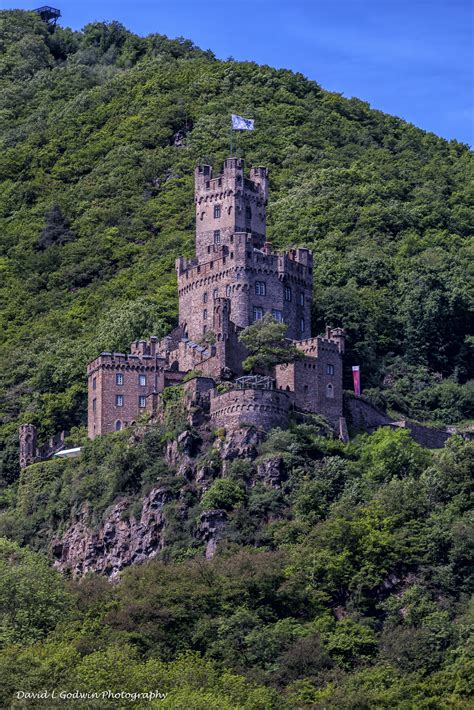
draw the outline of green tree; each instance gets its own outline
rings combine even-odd
[[[262,319],[256,321],[241,332],[239,339],[250,354],[242,363],[244,369],[248,371],[255,369],[266,370],[279,363],[293,362],[304,357],[292,342],[286,338],[287,324],[278,322],[267,312]]]
[[[202,505],[208,509],[215,508],[227,510],[231,510],[243,502],[245,495],[243,489],[236,481],[229,479],[220,479],[213,482],[202,498]]]
[[[46,558],[21,548],[15,543],[0,537],[0,640],[1,646],[13,643],[27,645],[46,636],[66,615],[72,600],[65,588],[64,581],[58,573],[50,568]]]

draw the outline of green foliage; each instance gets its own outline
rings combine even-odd
[[[42,250],[52,246],[62,245],[75,239],[74,235],[70,230],[67,222],[63,216],[59,205],[55,205],[45,214],[45,225],[40,235],[38,242],[38,249]]]
[[[174,258],[193,251],[193,167],[203,158],[217,167],[226,156],[229,112],[238,104],[264,128],[244,137],[247,163],[269,165],[271,178],[268,237],[278,249],[298,244],[315,250],[313,333],[328,323],[347,329],[346,386],[350,386],[350,364],[361,363],[364,386],[378,403],[410,417],[445,424],[472,417],[472,292],[468,267],[471,206],[467,185],[472,158],[466,146],[442,140],[358,101],[331,94],[300,75],[247,62],[219,61],[185,39],[134,35],[117,22],[88,24],[81,33],[58,27],[51,33],[35,12],[1,11],[0,110],[2,114],[0,218],[0,363],[1,532],[45,552],[87,502],[94,527],[117,498],[127,496],[129,514],[138,513],[144,494],[154,485],[167,487],[165,550],[156,560],[128,569],[116,586],[93,577],[72,583],[53,572],[41,556],[5,540],[0,545],[0,608],[1,614],[0,705],[11,707],[16,690],[112,688],[134,693],[152,687],[169,694],[166,701],[137,701],[133,707],[258,708],[469,708],[473,670],[467,647],[472,570],[470,549],[473,444],[454,436],[442,451],[425,453],[402,432],[380,431],[347,447],[329,437],[322,421],[271,431],[254,461],[226,461],[226,479],[216,479],[201,499],[195,483],[176,477],[163,458],[165,442],[183,430],[181,394],[172,387],[165,391],[166,426],[116,434],[85,443],[81,458],[35,465],[17,476],[17,425],[24,420],[37,424],[42,438],[64,427],[80,438],[85,418],[85,364],[103,350],[125,350],[137,337],[166,334],[177,322]],[[203,561],[195,524],[203,505],[227,510],[226,527],[214,560]],[[281,324],[265,323],[268,337],[251,339],[252,367],[291,359]],[[274,458],[283,469],[280,488],[255,481],[256,469]],[[201,462],[216,477],[222,464],[217,452],[202,451]],[[100,707],[118,707],[117,700],[106,700]]]
[[[45,531],[51,536],[86,497],[96,510],[129,492],[129,514],[139,509],[140,494],[130,494],[144,484],[166,485],[171,500],[166,507],[167,549],[162,557],[124,570],[120,584],[112,585],[93,576],[70,583],[51,570],[43,558],[4,540],[0,590],[3,649],[0,653],[1,703],[8,707],[16,690],[109,688],[134,693],[152,686],[167,694],[170,707],[182,705],[239,708],[306,708],[319,703],[331,707],[405,707],[415,699],[419,705],[468,707],[470,670],[467,648],[472,577],[468,545],[473,443],[454,437],[445,448],[421,460],[405,439],[384,431],[331,453],[307,424],[270,434],[257,461],[236,460],[229,465],[229,478],[215,480],[196,506],[196,491],[184,480],[173,478],[161,457],[166,432],[153,427],[132,446],[123,432],[87,444],[82,458],[32,466],[22,476],[16,499],[4,502],[19,520],[30,521],[29,541],[48,547]],[[194,521],[203,506],[227,509],[226,529],[217,549],[222,551],[208,562],[197,554],[184,520]],[[286,476],[280,489],[255,482],[255,468],[272,454],[284,459]],[[378,455],[384,466],[374,469]],[[251,540],[256,547],[242,547]]]
[[[67,615],[72,600],[65,590],[63,582],[59,574],[51,569],[46,559],[20,547],[4,538],[0,538],[0,647],[4,648],[10,644],[18,644],[26,646],[45,637]]]
[[[210,487],[203,496],[202,501],[202,505],[207,509],[211,509],[215,508],[219,509],[230,510],[242,503],[245,497],[244,491],[238,483],[230,479],[220,479],[213,482]]]
[[[288,324],[278,322],[267,312],[263,317],[246,328],[240,333],[239,338],[250,354],[242,363],[244,370],[249,371],[254,369],[261,370],[266,370],[279,363],[292,362],[304,356],[286,337]]]
[[[411,437],[409,431],[402,429],[394,431],[389,428],[381,428],[372,435],[363,437],[364,441],[361,450],[361,462],[367,477],[379,483],[386,482],[394,477],[403,478],[409,474],[416,477],[428,464],[430,460],[430,453],[415,442]]]

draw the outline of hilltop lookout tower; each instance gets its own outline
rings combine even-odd
[[[59,9],[48,6],[43,6],[34,10],[41,18],[44,22],[50,26],[55,27],[58,20],[61,16],[61,12]]]

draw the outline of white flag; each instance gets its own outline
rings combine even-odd
[[[232,130],[254,130],[254,119],[247,119],[238,115],[233,114],[231,115],[232,125]]]

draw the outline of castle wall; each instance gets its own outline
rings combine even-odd
[[[37,462],[46,460],[54,454],[64,448],[64,442],[67,432],[63,431],[53,436],[46,442],[38,447],[37,442],[37,428],[32,424],[24,424],[19,427],[20,455],[20,469]]]
[[[245,389],[233,389],[228,392],[220,394],[216,392],[211,393],[210,410],[210,417],[211,425],[215,427],[225,427],[229,429],[234,429],[247,425],[252,425],[267,429],[278,426],[283,427],[287,426],[290,406],[290,397],[284,392],[273,390]]]
[[[388,415],[371,404],[362,398],[357,398],[347,392],[344,398],[344,403],[350,431],[363,431],[371,433],[381,426],[389,426],[393,420]]]
[[[450,432],[432,427],[425,426],[409,420],[403,420],[396,422],[392,422],[391,427],[393,429],[404,428],[408,430],[412,438],[421,446],[425,448],[443,448],[446,442],[452,434]]]
[[[449,431],[427,426],[408,420],[395,421],[389,416],[381,410],[362,398],[358,398],[346,392],[345,399],[345,409],[348,416],[350,429],[354,432],[363,432],[372,433],[381,427],[388,426],[395,430],[402,428],[407,429],[410,433],[411,437],[419,444],[425,448],[443,448],[446,442],[451,435]]]
[[[214,299],[225,297],[230,299],[230,318],[237,327],[245,328],[255,320],[255,308],[260,308],[262,314],[278,311],[284,322],[288,324],[288,337],[297,340],[310,336],[312,292],[312,255],[307,249],[297,249],[286,252],[272,252],[268,244],[265,252],[253,248],[250,234],[234,234],[231,247],[214,251],[211,259],[198,264],[181,258],[177,260],[179,304],[179,318],[190,339],[197,340],[212,329],[211,317]],[[265,285],[262,293],[261,284]]]
[[[295,343],[298,348],[307,355],[304,358],[293,363],[277,365],[274,371],[276,386],[278,390],[287,391],[292,401],[297,408],[323,415],[336,426],[343,413],[342,360],[339,343],[319,336],[318,337]]]
[[[144,412],[151,411],[153,406],[151,394],[155,390],[161,392],[165,386],[164,379],[165,359],[159,356],[115,353],[102,353],[100,357],[88,365],[88,436],[93,439],[98,435],[118,430],[128,425]],[[145,383],[141,384],[140,376],[145,377]],[[145,407],[143,403],[141,397],[145,397]]]

